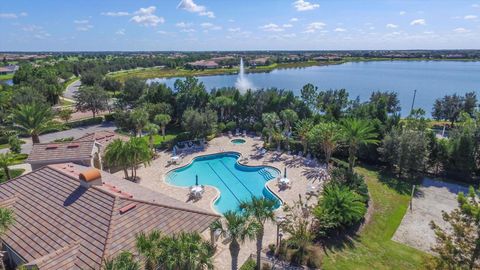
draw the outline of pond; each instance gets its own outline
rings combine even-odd
[[[386,91],[394,91],[398,93],[402,108],[402,115],[406,116],[409,112],[412,102],[414,90],[417,90],[415,107],[424,109],[429,116],[435,99],[454,93],[462,94],[472,91],[476,91],[478,96],[480,85],[480,62],[442,61],[380,61],[376,62],[358,62],[327,66],[319,66],[303,68],[277,69],[267,73],[257,73],[245,74],[246,78],[257,88],[275,87],[294,91],[295,95],[300,95],[300,90],[303,85],[311,83],[322,89],[339,89],[344,88],[349,91],[351,100],[358,96],[362,100],[367,100],[372,92],[377,90]],[[199,77],[209,90],[215,87],[234,86],[238,75],[216,75]],[[171,87],[177,78],[155,79],[149,81],[164,82]]]

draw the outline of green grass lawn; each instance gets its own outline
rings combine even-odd
[[[14,74],[8,74],[4,75],[0,75],[0,80],[8,80],[13,79]]]
[[[351,242],[340,247],[336,247],[329,250],[323,260],[323,269],[421,269],[424,261],[428,256],[426,253],[393,241],[391,239],[407,210],[410,196],[408,192],[412,185],[383,175],[376,171],[365,168],[358,168],[358,172],[365,176],[373,202],[375,209],[370,221],[356,239]]]
[[[153,143],[155,146],[159,146],[161,143],[170,141],[176,138],[177,134],[167,133],[164,140],[163,135],[156,134],[158,135],[154,135],[153,139]],[[148,142],[149,142],[149,136],[147,135],[146,134],[143,138]]]
[[[10,175],[12,179],[21,175],[22,175],[25,170],[23,169],[12,169],[14,170],[9,170],[10,174]],[[0,170],[0,183],[2,183],[6,181],[6,178],[4,174],[4,170]]]

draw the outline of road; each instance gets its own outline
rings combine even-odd
[[[68,85],[63,95],[65,98],[69,99],[74,100],[73,96],[80,86],[81,85],[81,81],[79,80],[77,80],[72,83]]]
[[[97,125],[82,127],[73,128],[68,130],[40,135],[40,142],[44,143],[45,142],[50,142],[56,139],[71,137],[78,138],[86,134],[101,130],[108,130],[113,131],[117,128],[113,122],[106,122],[101,124]],[[22,153],[30,154],[32,147],[32,143],[31,138],[25,138],[23,139],[26,143],[22,145]],[[0,153],[4,153],[8,151],[8,149],[0,149]]]

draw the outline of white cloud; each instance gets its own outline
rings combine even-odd
[[[228,22],[232,23],[236,21],[234,19],[230,19],[229,18]]]
[[[290,19],[290,22],[297,22],[299,19],[295,17],[294,17]]]
[[[405,15],[406,13],[406,11],[400,11],[399,14],[401,16]]]
[[[397,26],[399,25],[392,24],[390,23],[385,26],[388,28],[394,29],[399,27]]]
[[[273,23],[269,23],[271,24],[267,24],[260,27],[260,29],[263,29],[264,31],[275,32],[280,32],[285,30],[278,25]]]
[[[162,34],[167,34],[167,32],[162,30],[158,30],[160,31],[157,31],[157,33]]]
[[[121,29],[117,30],[115,34],[118,35],[125,35],[125,29]]]
[[[303,0],[298,0],[293,3],[293,4],[297,11],[306,11],[315,9],[320,7],[320,5],[318,4],[313,3]]]
[[[467,20],[473,20],[478,18],[478,16],[474,15],[468,15],[464,16],[464,19]]]
[[[475,8],[480,8],[480,4],[472,4],[472,7]]]
[[[424,19],[416,19],[412,21],[411,20],[410,25],[414,26],[419,25],[426,25],[426,20]]]
[[[291,34],[286,34],[282,35],[282,37],[287,38],[292,38],[296,37],[296,34],[294,33],[289,33]]]
[[[177,8],[180,8],[189,12],[196,13],[197,13],[201,16],[206,16],[210,18],[215,18],[215,16],[213,12],[212,11],[208,11],[205,6],[199,5],[198,5],[192,0],[181,0]]]
[[[156,6],[152,6],[145,8],[141,8],[133,14],[136,14],[129,20],[141,25],[146,26],[151,26],[155,27],[156,26],[160,23],[161,24],[165,22],[164,18],[163,17],[159,17],[154,14],[156,10]]]
[[[176,24],[176,27],[182,28],[186,28],[191,26],[192,24],[193,23],[180,22]]]
[[[13,13],[0,13],[0,18],[5,19],[14,19],[18,18],[17,14]]]
[[[94,27],[92,26],[94,25],[90,24],[89,20],[74,20],[74,23],[78,26],[75,28],[79,31],[87,31]]]
[[[309,24],[304,32],[305,33],[313,33],[324,28],[326,25],[325,23],[321,22],[313,22]]]
[[[347,30],[343,28],[335,28],[334,31],[337,32],[346,32]]]
[[[283,24],[282,27],[286,28],[290,28],[294,26],[291,24]]]
[[[21,12],[19,15],[23,17],[28,16],[28,13],[24,12]]]
[[[196,32],[196,30],[191,28],[185,28],[187,29],[183,29],[179,32],[189,33]]]
[[[34,37],[38,39],[44,39],[50,37],[51,35],[43,29],[43,27],[35,25],[26,25],[22,27],[22,30],[27,32],[31,32]]]
[[[117,12],[113,12],[109,11],[111,12],[102,12],[101,15],[106,16],[117,17],[124,16],[128,16],[131,15],[127,12],[123,12],[121,11]]]
[[[460,27],[459,28],[455,28],[453,31],[457,33],[466,33],[470,32],[470,30]]]
[[[241,30],[241,28],[237,28],[239,27],[235,28],[229,28],[228,31],[231,32],[240,32]]]
[[[89,22],[89,20],[74,20],[74,23],[77,24],[88,24]]]
[[[200,24],[201,26],[201,27],[211,30],[221,30],[222,28],[223,27],[210,23],[204,23]]]

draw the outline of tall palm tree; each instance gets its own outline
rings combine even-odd
[[[232,98],[225,96],[219,96],[217,97],[216,97],[212,100],[212,104],[215,108],[219,108],[220,110],[220,120],[222,121],[224,120],[225,110],[225,109],[230,107],[234,105],[234,102]]]
[[[342,138],[342,134],[340,129],[338,125],[332,122],[322,123],[314,126],[311,130],[309,134],[309,138],[312,144],[318,144],[324,153],[327,167],[327,171],[328,170],[331,157],[333,153],[338,146]]]
[[[123,251],[117,256],[111,259],[108,259],[104,261],[102,269],[105,270],[140,270],[141,268],[140,264],[136,261],[134,257],[131,253],[127,251]]]
[[[270,221],[274,221],[274,212],[276,204],[274,200],[262,197],[252,197],[250,201],[241,203],[240,208],[245,211],[246,214],[254,219],[257,224],[256,241],[256,253],[257,259],[256,268],[259,270],[260,268],[261,252],[263,244],[265,222]]]
[[[50,107],[44,105],[39,103],[33,103],[29,104],[19,105],[17,109],[13,111],[12,117],[12,121],[15,127],[22,132],[27,134],[31,136],[33,143],[40,143],[39,135],[52,128],[56,127],[57,125],[53,120],[53,114]]]
[[[171,119],[170,115],[166,114],[159,114],[155,116],[154,121],[157,124],[161,127],[162,134],[164,141],[165,139],[165,132],[166,126],[171,120]]]
[[[224,224],[222,221],[218,220],[212,224],[212,229],[220,231],[224,238],[226,238],[230,241],[229,248],[230,254],[232,259],[231,264],[231,270],[238,270],[238,257],[240,250],[240,243],[242,243],[247,239],[254,239],[256,234],[257,229],[257,225],[249,221],[249,217],[244,214],[236,212],[231,211],[227,211],[224,215]]]
[[[141,137],[143,128],[148,124],[148,117],[149,117],[148,113],[145,109],[141,108],[136,108],[131,114],[131,119],[135,127],[136,131],[136,136],[137,136]]]
[[[348,145],[349,159],[349,172],[353,174],[353,169],[355,164],[356,156],[358,149],[359,145],[377,144],[378,142],[377,138],[378,134],[376,133],[374,128],[371,123],[365,120],[361,119],[346,119],[341,122],[341,128],[344,142]]]
[[[5,152],[7,153],[0,153],[0,167],[3,169],[5,177],[7,181],[11,179],[10,171],[9,170],[8,166],[12,165],[13,161],[13,157],[11,153],[9,152]]]
[[[161,233],[157,229],[147,234],[142,232],[136,236],[136,248],[139,253],[143,258],[145,265],[145,270],[156,270],[158,267],[158,259],[161,253],[160,247],[160,243],[162,239]]]
[[[127,142],[116,138],[113,142],[108,145],[105,149],[105,153],[103,158],[108,167],[113,168],[119,168],[124,171],[125,179],[129,179],[128,170],[129,166],[131,163],[131,155],[128,153]]]
[[[274,112],[272,113],[263,113],[262,116],[262,120],[265,126],[265,129],[268,134],[268,144],[271,144],[272,136],[272,134],[275,130],[279,121],[279,119],[278,115]]]
[[[1,238],[11,225],[13,225],[15,221],[14,211],[8,208],[0,208],[0,241],[1,243]],[[3,260],[0,260],[0,269],[5,269],[5,264],[4,266]]]
[[[148,135],[148,137],[149,145],[153,152],[153,136],[157,134],[158,134],[159,130],[159,126],[155,124],[151,123],[148,123],[144,128]]]
[[[286,109],[282,111],[281,111],[280,115],[283,121],[284,125],[284,129],[286,137],[287,150],[290,150],[290,145],[289,140],[290,142],[291,129],[292,125],[298,120],[298,116],[296,112],[294,110],[290,109]]]
[[[132,172],[132,180],[136,180],[137,166],[139,163],[143,163],[145,165],[149,164],[153,156],[149,146],[147,142],[141,138],[137,137],[132,137],[126,144],[127,151],[126,152],[130,157],[129,162],[130,160],[130,165]]]
[[[295,125],[296,132],[298,137],[302,143],[303,149],[303,154],[307,154],[309,137],[308,138],[309,133],[313,126],[313,121],[310,119],[304,119],[300,121]]]

